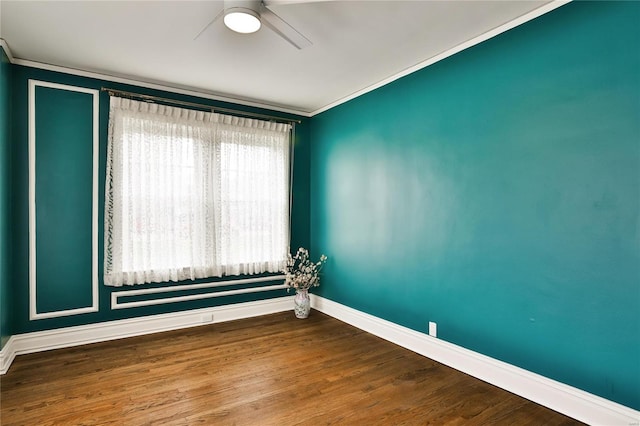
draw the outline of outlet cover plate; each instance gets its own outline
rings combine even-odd
[[[434,322],[429,321],[429,335],[433,337],[437,337],[437,324]]]

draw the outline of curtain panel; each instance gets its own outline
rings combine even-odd
[[[136,101],[112,96],[110,102],[105,195],[105,228],[104,284],[117,286],[280,271],[284,268],[289,242],[289,203],[290,125]]]

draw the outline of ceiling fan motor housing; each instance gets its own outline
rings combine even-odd
[[[249,0],[242,1],[234,0],[232,1],[225,1],[224,6],[224,22],[226,26],[234,31],[241,33],[252,33],[258,31],[261,26],[261,14],[260,16],[261,1]]]
[[[262,2],[261,0],[224,0],[224,11],[225,15],[229,13],[238,12],[248,13],[258,18],[260,17],[260,13]]]

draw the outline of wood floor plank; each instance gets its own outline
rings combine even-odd
[[[18,356],[7,374],[0,379],[0,424],[5,425],[199,425],[332,425],[336,424],[371,425],[575,425],[576,421],[371,335],[314,310],[308,320],[297,320],[291,312],[45,352]]]

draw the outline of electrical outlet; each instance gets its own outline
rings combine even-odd
[[[437,324],[434,322],[429,321],[429,335],[433,337],[437,337]]]

